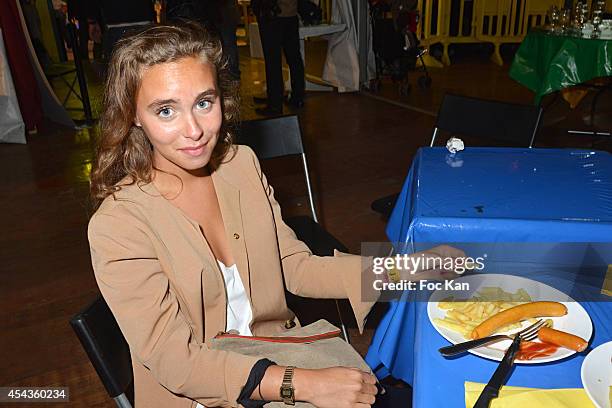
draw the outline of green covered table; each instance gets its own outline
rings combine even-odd
[[[540,29],[533,29],[526,36],[515,55],[510,71],[510,77],[535,92],[535,103],[539,104],[544,95],[587,82],[595,78],[612,76],[612,40],[578,38],[564,35],[556,35]]]

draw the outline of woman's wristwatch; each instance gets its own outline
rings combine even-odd
[[[295,390],[293,386],[292,380],[294,373],[295,367],[291,366],[287,366],[285,370],[282,383],[280,389],[280,397],[284,404],[289,405],[295,405]]]

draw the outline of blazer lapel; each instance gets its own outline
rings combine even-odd
[[[199,338],[212,337],[225,328],[226,322],[226,300],[224,281],[211,249],[201,233],[199,225],[194,221],[185,216],[180,209],[176,208],[164,198],[151,182],[140,187],[148,196],[144,202],[149,210],[150,215],[163,230],[167,232],[171,231],[175,234],[182,234],[188,237],[187,241],[193,245],[193,253],[197,255],[201,263],[203,273],[197,275],[181,274],[181,283],[179,287],[183,289],[182,297],[188,304],[188,308],[197,329]],[[169,249],[168,252],[171,258],[174,252]],[[203,305],[206,310],[206,317],[203,316]],[[180,267],[180,261],[176,261],[176,265]],[[199,322],[204,321],[204,328]]]
[[[250,273],[241,213],[240,204],[240,192],[238,188],[229,182],[223,175],[216,171],[212,175],[221,211],[227,238],[240,276],[246,292],[251,300],[251,294]]]

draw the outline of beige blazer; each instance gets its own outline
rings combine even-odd
[[[193,407],[196,401],[206,406],[238,407],[237,398],[257,358],[209,349],[208,342],[226,326],[226,295],[222,273],[197,223],[161,196],[153,184],[127,186],[105,200],[90,220],[88,234],[96,280],[130,347],[134,373],[136,406],[141,408],[162,407]],[[252,150],[240,145],[212,175],[231,249],[253,311],[251,330],[256,335],[267,335],[283,331],[285,322],[295,316],[285,303],[283,278],[289,291],[304,297],[349,299],[361,332],[366,316],[374,303],[361,301],[361,256],[317,257],[307,247],[282,220],[280,208]]]

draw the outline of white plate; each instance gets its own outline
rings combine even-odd
[[[571,333],[589,341],[592,335],[592,324],[589,316],[585,309],[577,302],[562,292],[543,283],[529,279],[512,275],[490,274],[479,274],[457,278],[454,282],[467,282],[470,286],[469,298],[482,287],[499,287],[505,291],[513,293],[522,288],[527,292],[533,301],[559,301],[567,307],[568,312],[565,316],[557,317],[551,317],[554,328]],[[469,340],[458,333],[438,325],[434,322],[435,318],[445,318],[446,311],[438,308],[438,302],[450,296],[458,297],[456,292],[444,290],[437,290],[430,296],[427,309],[429,320],[436,330],[446,339],[454,345]],[[501,361],[511,342],[510,340],[504,340],[490,345],[472,349],[468,352],[481,357],[497,361]],[[555,353],[549,356],[530,360],[516,360],[515,363],[526,364],[536,364],[559,360],[573,355],[575,351],[560,347]],[[524,322],[523,327],[527,327],[530,323]],[[509,332],[516,332],[516,329]]]
[[[588,395],[597,408],[611,408],[610,397],[610,388],[612,385],[612,340],[599,346],[593,350],[587,355],[582,364],[581,373],[582,384]]]

